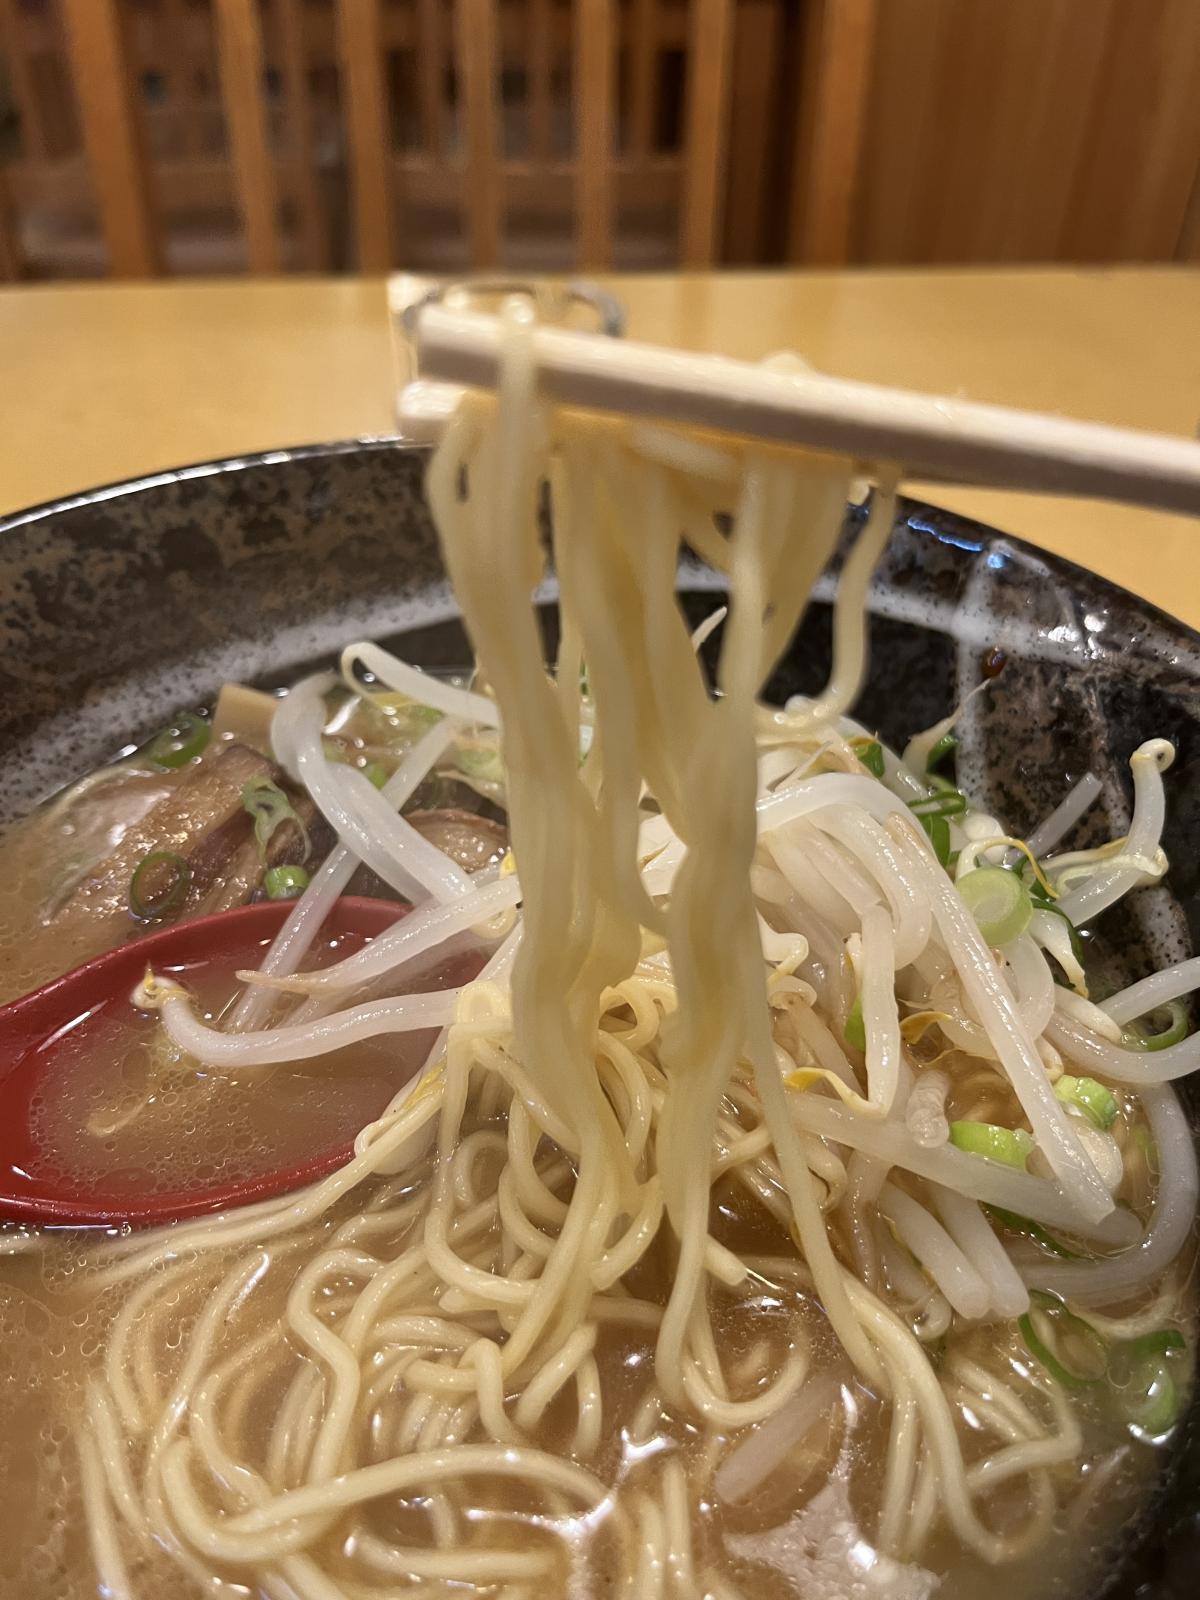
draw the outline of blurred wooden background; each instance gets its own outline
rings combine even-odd
[[[0,0],[0,279],[406,268],[448,272],[499,265],[529,270],[806,263],[1200,261],[1200,0]]]

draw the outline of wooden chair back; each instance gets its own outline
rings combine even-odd
[[[399,217],[404,205],[420,210],[437,201],[456,207],[467,248],[461,266],[482,271],[512,256],[514,213],[534,224],[551,216],[573,221],[574,251],[552,264],[596,270],[613,263],[618,208],[675,208],[679,215],[677,245],[662,264],[712,265],[717,256],[728,139],[734,0],[693,0],[689,7],[664,0],[632,0],[624,11],[612,0],[452,0],[415,0],[404,15],[383,0],[340,0],[342,74],[350,92],[350,183],[358,266],[371,271],[414,259],[413,242],[403,239]],[[399,150],[388,137],[390,101],[385,65],[388,41],[405,44],[415,64],[419,116],[415,141]],[[684,55],[685,132],[680,148],[666,151],[655,137],[663,53]],[[627,105],[619,104],[618,61],[628,61]]]
[[[494,0],[0,0],[0,43],[20,121],[21,152],[9,170],[16,211],[46,204],[95,215],[108,270],[115,276],[147,276],[187,263],[174,236],[173,216],[227,211],[236,221],[249,271],[271,273],[291,264],[320,269],[337,261],[372,272],[401,264],[479,270],[527,255],[532,266],[600,268],[615,260],[621,212],[631,215],[636,265],[640,230],[655,222],[660,237],[642,253],[646,264],[703,266],[715,263],[721,250],[737,12],[732,0]],[[339,251],[338,223],[321,170],[313,81],[322,70],[337,77],[350,247]],[[783,14],[786,0],[744,0],[745,12]],[[555,227],[574,236],[554,249],[536,241]]]
[[[164,271],[411,270],[454,273],[504,266],[524,271],[716,265],[1200,259],[1200,4],[1192,0],[771,0],[0,0],[0,273],[152,275]],[[29,233],[47,217],[73,233],[41,260]]]

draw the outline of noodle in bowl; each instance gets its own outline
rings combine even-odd
[[[1151,730],[1130,756],[1134,803],[1125,834],[1087,850],[1069,836],[1096,796],[1086,778],[1027,840],[981,810],[948,773],[950,723],[892,751],[849,714],[865,670],[865,590],[894,518],[896,474],[884,465],[840,583],[827,688],[771,710],[758,697],[839,537],[853,465],[542,411],[518,325],[498,402],[468,398],[430,465],[428,487],[448,568],[478,659],[473,682],[436,679],[369,643],[292,686],[270,721],[272,756],[337,836],[276,941],[223,1014],[158,974],[134,998],[175,1058],[240,1079],[356,1043],[388,1004],[386,1039],[427,1038],[420,1067],[358,1134],[351,1162],[309,1190],[252,1208],[113,1240],[3,1235],[15,1288],[49,1287],[52,1320],[88,1326],[60,1403],[45,1400],[79,1550],[22,1555],[24,1593],[299,1596],[691,1596],[1080,1594],[1105,1548],[1101,1521],[1144,1498],[1191,1387],[1190,1241],[1198,1188],[1194,1145],[1174,1087],[1200,1060],[1175,1011],[1198,979],[1188,960],[1106,995],[1078,932],[1167,869],[1161,843],[1173,748]],[[411,822],[410,797],[449,761],[504,810],[510,849],[476,872],[456,863]],[[307,958],[326,909],[363,866],[415,909],[366,949],[313,970]],[[424,712],[379,785],[330,748],[341,716],[375,714],[384,700]],[[674,595],[680,538],[728,579],[711,685]],[[542,492],[549,492],[562,625],[549,673],[532,597],[543,571]],[[479,951],[480,975],[451,994],[420,985],[429,960],[468,941]],[[1047,1557],[1066,1551],[1075,1571],[1051,1576]]]

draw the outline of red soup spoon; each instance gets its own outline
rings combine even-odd
[[[319,1133],[303,1159],[257,1162],[242,1176],[225,1170],[211,1180],[175,1189],[152,1187],[148,1177],[117,1163],[111,1172],[72,1173],[47,1157],[38,1133],[38,1107],[64,1069],[87,1071],[89,1041],[99,1043],[121,1023],[145,1025],[148,1038],[159,1022],[133,1009],[131,994],[148,967],[192,985],[205,975],[230,976],[239,969],[257,967],[293,903],[266,901],[167,927],[106,952],[0,1009],[0,1222],[62,1226],[150,1226],[271,1197],[299,1187],[329,1173],[349,1158],[353,1143],[343,1127],[323,1140]],[[344,896],[336,902],[321,930],[322,941],[336,941],[339,955],[349,955],[388,929],[408,908],[395,902]],[[452,977],[459,983],[473,975],[478,963]]]

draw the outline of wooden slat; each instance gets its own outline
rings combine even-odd
[[[0,48],[18,115],[22,153],[29,159],[42,159],[50,153],[29,51],[29,40],[15,0],[0,0]]]
[[[286,100],[287,153],[291,170],[290,190],[296,206],[305,266],[316,271],[326,270],[330,263],[327,219],[320,188],[313,137],[312,110],[309,89],[309,60],[304,25],[304,0],[277,0],[282,75]]]
[[[549,160],[553,154],[552,105],[552,76],[555,58],[553,32],[553,0],[528,0],[528,38],[525,53],[528,89],[528,148],[531,159]]]
[[[1005,6],[961,7],[956,29],[955,70],[943,96],[945,168],[937,188],[938,212],[925,236],[928,260],[957,263],[987,258],[997,248],[998,216],[1014,182],[1016,140],[1028,111],[1028,99],[1042,27],[1045,4],[1028,5],[1025,0],[1012,0]]]
[[[721,227],[721,201],[726,169],[731,72],[732,0],[691,0],[686,93],[686,133],[684,194],[680,254],[683,267],[701,268],[713,265]]]
[[[806,158],[798,161],[794,172],[788,247],[789,259],[825,265],[842,265],[849,259],[864,138],[876,18],[877,0],[824,0],[818,36],[818,57],[812,79],[811,137]]]
[[[1029,71],[1014,75],[1022,102],[1021,129],[1013,136],[1009,202],[994,242],[996,259],[1036,262],[1060,259],[1068,217],[1069,199],[1086,156],[1086,133],[1098,99],[1105,46],[1117,0],[1048,0],[1025,0],[1040,27],[1036,55]]]
[[[937,101],[934,89],[949,8],[956,0],[902,0],[882,6],[869,101],[870,114],[865,132],[862,168],[862,205],[857,235],[860,258],[873,263],[895,263],[909,261],[914,240],[914,213],[924,182],[923,155],[926,129],[936,124]]]
[[[781,0],[739,0],[735,15],[732,101],[738,112],[731,122],[729,164],[731,179],[727,185],[724,262],[729,265],[754,265],[767,259],[767,199],[777,181],[778,155],[776,144],[780,120],[781,57],[783,20]]]
[[[197,82],[196,15],[186,0],[163,0],[161,16],[171,46],[164,53],[164,63],[169,85],[169,99],[175,103],[175,120],[180,133],[180,154],[199,156],[204,150],[203,116]]]
[[[215,0],[215,17],[222,96],[239,210],[245,235],[249,269],[257,273],[279,272],[281,260],[278,232],[278,199],[274,167],[269,151],[265,109],[262,40],[258,0]]]
[[[1200,4],[1195,0],[1167,0],[1158,35],[1142,163],[1123,223],[1127,256],[1138,261],[1170,258],[1186,218],[1200,155]]]
[[[499,188],[504,206],[529,218],[545,221],[562,217],[572,206],[579,187],[575,162],[535,163],[512,160],[499,169]],[[613,171],[614,196],[631,210],[664,211],[678,206],[682,188],[682,172],[677,158],[662,158],[653,162],[616,162]],[[470,174],[419,158],[399,157],[395,164],[396,181],[405,200],[415,205],[432,206],[466,202]]]
[[[655,145],[658,77],[658,27],[657,0],[632,0],[629,22],[628,54],[629,64],[629,125],[628,152],[635,157],[649,154]]]
[[[63,160],[33,163],[13,162],[7,172],[13,201],[19,212],[36,205],[52,209],[87,209],[95,195],[88,161],[83,155]],[[152,192],[159,197],[160,208],[182,212],[232,206],[235,201],[229,164],[218,156],[192,160],[166,159],[156,165],[151,175]]]
[[[499,169],[499,186],[504,206],[539,219],[561,218],[572,207],[578,187],[575,162],[562,161],[549,164],[509,161]],[[235,203],[228,163],[214,157],[196,161],[165,160],[156,166],[153,176],[160,207],[167,213],[217,209]],[[32,203],[61,208],[83,208],[91,197],[90,177],[84,160],[46,163],[13,163],[7,173],[15,206],[20,211]],[[650,161],[617,161],[612,177],[618,202],[632,210],[669,211],[678,207],[683,186],[679,158],[666,155]],[[404,203],[430,207],[465,205],[467,182],[465,171],[423,156],[395,155],[391,161],[390,181]]]
[[[148,172],[118,0],[60,0],[75,90],[112,274],[130,277],[156,275],[162,271],[162,249],[151,210]]]
[[[1045,84],[1047,68],[1052,65],[1056,30],[1060,27],[1063,10],[1060,0],[1012,0],[1004,12],[990,7],[976,14],[973,44],[979,86],[971,108],[971,122],[980,136],[978,144],[960,136],[954,140],[954,163],[943,194],[939,259],[956,261],[1012,259],[1014,211],[1037,175],[1030,169],[1038,154],[1030,143]],[[1011,70],[1011,64],[1020,62],[1020,71]]]
[[[589,271],[606,268],[611,262],[613,222],[612,207],[612,168],[614,157],[614,108],[616,85],[616,65],[613,0],[576,0],[576,40],[574,63],[577,114],[578,190],[576,201],[576,238],[578,266]]]
[[[386,271],[394,262],[393,196],[389,179],[392,141],[387,106],[379,0],[338,0],[338,11],[343,89],[350,144],[352,193],[358,268],[365,271]]]
[[[1200,262],[1200,163],[1198,163],[1196,175],[1189,204],[1175,252],[1176,259],[1186,262]]]
[[[498,135],[496,110],[498,67],[496,0],[455,0],[460,115],[465,118],[466,197],[465,220],[471,265],[476,270],[494,266],[499,261],[501,241],[501,196],[498,175]]]
[[[497,33],[499,52],[505,61],[523,61],[528,48],[529,14],[526,5],[507,0],[498,8]],[[385,50],[411,50],[417,47],[416,13],[411,5],[389,0],[382,8],[382,39]],[[656,13],[659,48],[663,50],[685,49],[689,36],[689,7],[676,0],[661,0]],[[334,11],[330,0],[309,0],[312,10],[309,19],[313,61],[328,62],[334,60]],[[552,45],[557,56],[565,56],[570,49],[573,26],[568,0],[555,0],[550,8]],[[451,0],[443,0],[448,12]]]
[[[13,209],[4,168],[0,165],[0,282],[10,282],[20,278],[21,261],[15,213]]]
[[[1186,211],[1194,173],[1196,85],[1200,78],[1195,31],[1200,14],[1192,0],[1144,0],[1135,7],[1120,3],[1113,13],[1092,116],[1086,133],[1086,154],[1068,203],[1063,247],[1073,258],[1086,261],[1137,260],[1169,255],[1174,249]]]
[[[441,0],[417,0],[416,22],[417,32],[416,56],[417,60],[417,81],[423,146],[426,153],[436,157],[444,155],[446,145],[445,69],[446,63],[445,13]]]

